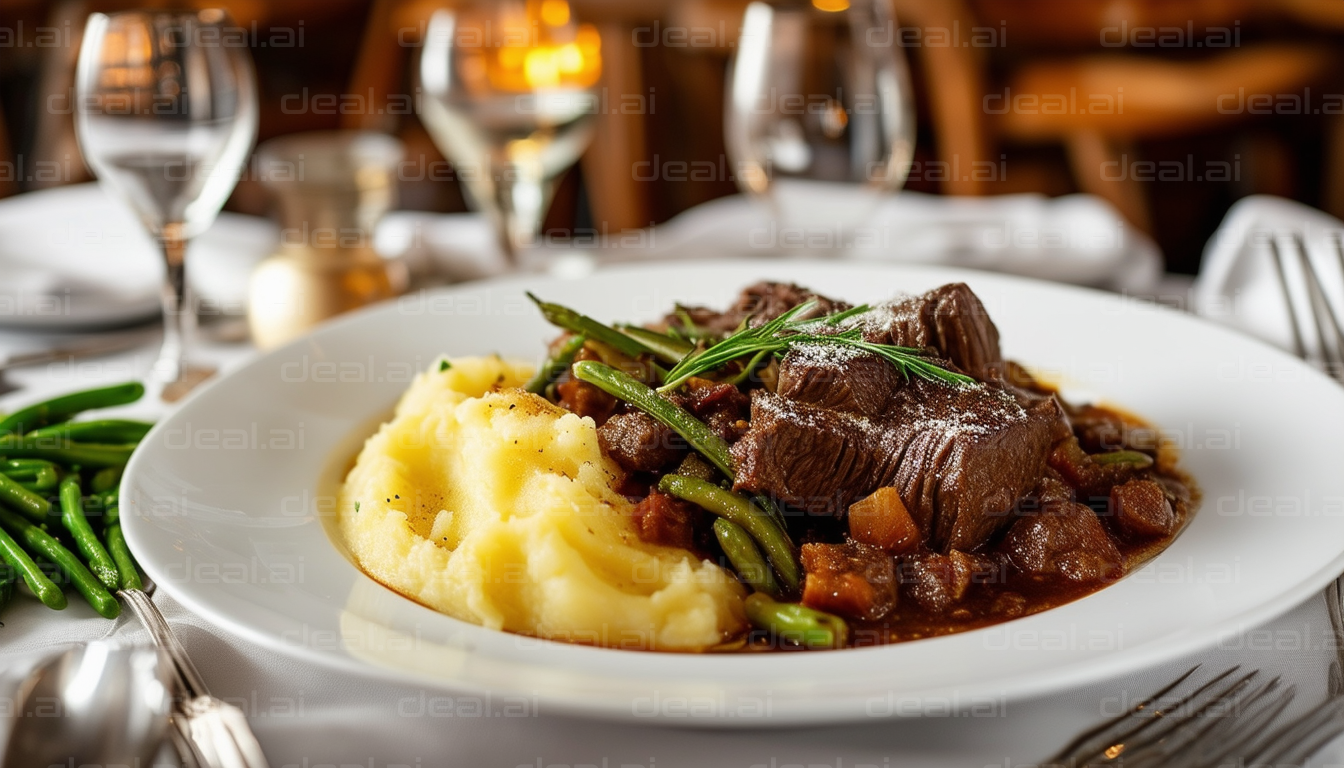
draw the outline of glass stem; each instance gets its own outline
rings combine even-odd
[[[501,181],[497,184],[495,192],[496,202],[501,215],[497,223],[500,243],[511,266],[518,266],[519,253],[535,244],[538,233],[542,226],[552,193],[552,184],[546,180],[540,162],[528,158],[510,163],[505,171],[499,175]]]
[[[189,340],[195,335],[196,314],[192,305],[186,280],[185,263],[186,239],[182,234],[182,223],[165,225],[158,239],[163,254],[166,271],[166,277],[162,290],[162,309],[164,317],[164,334],[162,348],[154,369],[156,378],[164,382],[173,382],[181,379],[185,370],[186,351]]]

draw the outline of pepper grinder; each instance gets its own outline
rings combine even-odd
[[[282,229],[279,249],[256,266],[250,281],[248,319],[253,340],[260,349],[269,349],[304,334],[323,321],[344,312],[399,295],[407,288],[408,272],[404,262],[386,260],[373,249],[375,225],[397,202],[396,170],[406,151],[400,141],[385,134],[361,131],[333,131],[292,134],[265,142],[257,152],[263,184],[277,196]]]

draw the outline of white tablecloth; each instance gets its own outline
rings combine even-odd
[[[1261,669],[1299,686],[1293,713],[1323,699],[1336,646],[1321,596],[1314,597],[1266,626],[1253,628],[1207,651],[1145,672],[1131,679],[1117,679],[1037,700],[1003,700],[976,708],[976,717],[936,711],[917,719],[887,720],[837,727],[737,731],[677,728],[580,720],[526,708],[526,717],[482,716],[503,711],[501,703],[456,696],[439,688],[393,685],[330,671],[256,646],[206,624],[160,593],[156,598],[214,693],[240,706],[249,717],[274,768],[484,766],[544,768],[550,766],[731,768],[945,766],[1012,768],[1038,764],[1081,729],[1130,705],[1197,663],[1216,671],[1235,664]],[[0,618],[0,669],[8,683],[0,700],[5,715],[13,711],[12,682],[39,657],[70,643],[106,637],[148,641],[129,613],[114,622],[100,618],[77,599],[62,614],[49,611],[33,599],[18,599]],[[136,376],[152,361],[153,348],[101,360],[19,370],[8,376],[27,389],[0,399],[0,411],[49,394]],[[229,369],[253,354],[245,345],[205,347],[202,354]],[[0,356],[38,343],[31,337],[0,333]],[[1321,765],[1344,763],[1344,745],[1338,743],[1316,760]],[[148,416],[155,406],[145,403],[139,412]]]

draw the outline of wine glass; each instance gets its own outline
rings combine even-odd
[[[897,28],[884,0],[782,0],[776,3],[752,2],[745,11],[739,44],[730,70],[725,119],[725,142],[741,191],[766,203],[779,221],[826,229],[856,225],[870,215],[884,196],[902,187],[913,157],[916,125],[907,65],[897,40]]]
[[[597,105],[596,84],[601,72],[600,37],[595,27],[575,24],[567,0],[496,0],[436,11],[427,26],[419,65],[419,115],[442,152],[451,160],[473,206],[485,212],[494,222],[503,251],[511,266],[517,266],[519,253],[535,242],[559,176],[577,160],[591,141]]]
[[[164,400],[174,401],[215,372],[211,367],[190,364],[186,353],[197,321],[185,273],[185,256],[189,240],[209,228],[236,184],[256,136],[258,113],[255,79],[246,38],[221,9],[207,9],[193,12],[137,11],[90,15],[84,33],[76,71],[76,129],[83,158],[106,190],[128,203],[161,248],[167,272],[163,289],[164,341],[150,378]]]

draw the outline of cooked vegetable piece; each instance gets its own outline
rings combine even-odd
[[[108,526],[105,532],[105,538],[109,552],[117,566],[119,589],[142,589],[142,582],[133,557],[125,541],[121,527],[118,523]]]
[[[31,438],[27,436],[6,435],[0,437],[0,454],[11,457],[45,459],[60,464],[80,465],[91,468],[124,466],[137,444],[114,445],[72,442],[50,438]]]
[[[699,452],[729,478],[734,475],[727,443],[704,424],[685,410],[657,394],[654,390],[630,376],[609,366],[593,361],[581,361],[574,364],[573,373],[577,379],[594,385],[616,398],[630,403],[680,434],[692,448]]]
[[[82,490],[77,472],[72,472],[61,481],[59,494],[61,509],[61,522],[73,539],[77,548],[98,580],[110,590],[115,590],[119,582],[117,565],[95,534],[85,515],[82,500]]]
[[[145,391],[143,384],[135,381],[122,384],[77,392],[50,399],[19,410],[0,420],[0,435],[20,434],[65,421],[86,410],[110,407],[132,403],[140,399]]]
[[[694,345],[680,339],[636,326],[622,325],[618,327],[620,332],[640,342],[647,348],[653,351],[659,360],[673,366],[694,350]]]
[[[893,558],[877,547],[854,542],[841,544],[815,543],[804,544],[801,549],[801,560],[806,574],[802,602],[805,606],[850,618],[874,621],[885,617],[898,604]]]
[[[0,509],[0,524],[31,550],[55,564],[68,577],[75,588],[99,614],[107,618],[115,618],[120,612],[119,603],[97,578],[84,565],[77,556],[35,525],[21,517],[4,509]]]
[[[100,494],[116,489],[121,478],[122,472],[122,468],[118,467],[109,467],[101,470],[95,474],[90,483],[90,488],[93,493]]]
[[[786,532],[771,515],[744,497],[706,481],[677,475],[666,475],[659,481],[659,490],[695,504],[718,516],[728,519],[745,529],[764,551],[787,594],[797,594],[801,583],[801,573],[795,549]]]
[[[12,571],[20,575],[29,588],[45,606],[57,610],[65,609],[67,602],[62,590],[48,578],[32,558],[4,528],[0,528],[0,558]]]
[[[650,543],[690,550],[695,548],[695,528],[704,513],[695,505],[654,489],[633,508],[633,517],[636,529],[641,540]]]
[[[848,512],[849,536],[856,541],[880,547],[890,553],[897,554],[909,551],[918,545],[920,538],[919,528],[907,510],[895,487],[882,487],[850,506]]]
[[[527,391],[540,395],[545,394],[547,387],[556,382],[563,373],[568,370],[578,352],[582,349],[587,337],[581,333],[568,337],[557,351],[543,363],[534,376],[524,387]]]
[[[67,422],[29,431],[24,435],[34,438],[47,438],[88,443],[116,444],[135,443],[140,441],[154,425],[148,422],[116,419],[101,420],[78,422]]]
[[[39,459],[10,459],[0,463],[0,474],[8,475],[12,479],[19,482],[27,489],[33,491],[43,491],[56,487],[59,481],[56,465],[51,462]]]
[[[1153,465],[1154,459],[1147,454],[1138,451],[1126,450],[1122,450],[1091,455],[1091,459],[1102,466],[1124,464],[1141,469],[1145,469]]]
[[[777,602],[761,591],[746,597],[744,604],[748,619],[753,626],[771,632],[778,639],[808,648],[842,648],[848,643],[848,625],[842,618],[795,603]]]
[[[762,555],[748,533],[740,526],[724,518],[720,518],[714,521],[713,530],[716,538],[737,574],[757,591],[762,592],[776,598],[782,597],[782,592],[767,561]]]
[[[603,343],[630,357],[645,355],[657,356],[656,352],[638,340],[579,312],[557,304],[542,301],[531,293],[527,293],[528,298],[536,304],[547,321],[558,327]]]
[[[43,522],[50,509],[50,504],[47,499],[24,487],[6,475],[0,473],[0,501],[38,523]]]

